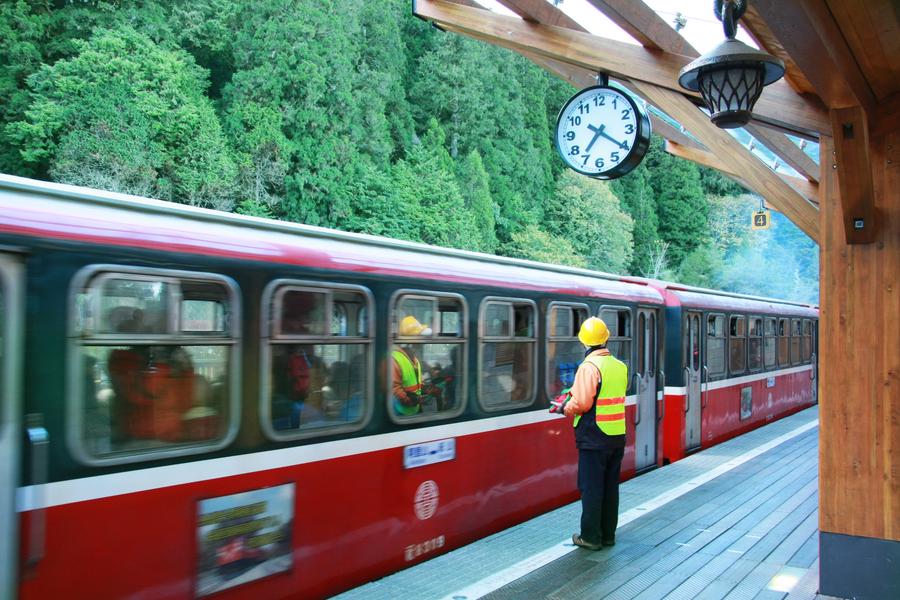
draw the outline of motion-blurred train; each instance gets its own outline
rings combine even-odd
[[[549,400],[570,384],[584,351],[576,338],[581,321],[594,314],[609,324],[611,351],[629,365],[628,442],[622,476],[627,479],[816,403],[817,308],[807,305],[756,298],[247,217],[80,188],[0,175],[0,596],[27,598],[312,598],[330,595],[424,560],[577,499],[572,421],[548,412]],[[398,410],[392,395],[391,356],[398,346],[418,352],[426,391],[416,412]],[[400,321],[410,315],[427,327],[413,335],[402,335]]]

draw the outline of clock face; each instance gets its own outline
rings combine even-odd
[[[650,129],[649,118],[631,98],[617,89],[606,86],[595,86],[581,91],[571,98],[559,113],[556,129],[556,145],[561,156],[568,166],[579,173],[602,179],[612,179],[626,174],[640,163],[649,145]]]

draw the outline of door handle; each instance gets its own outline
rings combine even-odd
[[[708,383],[709,373],[708,368],[705,364],[703,367],[703,381],[701,381],[701,410],[707,406]]]
[[[691,371],[689,367],[684,367],[684,375],[685,389],[686,391],[684,401],[684,411],[685,415],[689,410],[690,402],[689,393],[691,378]]]
[[[665,392],[665,373],[661,368],[658,372],[659,382],[660,380],[660,386],[662,390],[662,407],[660,415],[657,420],[664,420],[665,416],[666,407]]]
[[[41,414],[27,414],[25,419],[27,440],[29,452],[29,470],[32,488],[36,494],[43,494],[43,485],[47,483],[49,448],[49,435],[43,424],[43,418]],[[45,555],[46,519],[46,509],[42,506],[30,512],[30,532],[26,557],[26,564],[30,569],[37,565]]]
[[[639,424],[641,420],[640,390],[640,378],[637,372],[633,374],[635,396],[636,398],[636,408],[635,425]]]

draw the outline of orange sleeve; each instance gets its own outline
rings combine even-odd
[[[577,415],[583,414],[589,410],[593,406],[600,380],[600,373],[596,366],[588,362],[583,362],[578,369],[571,390],[572,397],[565,407],[565,415],[571,417]]]
[[[397,398],[406,399],[406,393],[402,386],[402,375],[400,366],[396,359],[391,358],[392,368],[392,387],[393,393]]]

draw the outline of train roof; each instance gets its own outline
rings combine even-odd
[[[81,187],[46,182],[0,174],[0,232],[113,246],[163,250],[226,258],[308,266],[316,268],[412,278],[411,288],[422,279],[560,293],[654,304],[664,304],[663,292],[645,282],[627,280],[619,276],[587,270],[432,246],[425,244],[235,214]]]
[[[665,291],[668,305],[677,305],[690,308],[698,308],[710,310],[735,311],[750,313],[776,313],[785,315],[818,318],[818,307],[814,305],[764,297],[727,292],[657,280],[636,278],[625,278],[632,281],[641,281]]]

